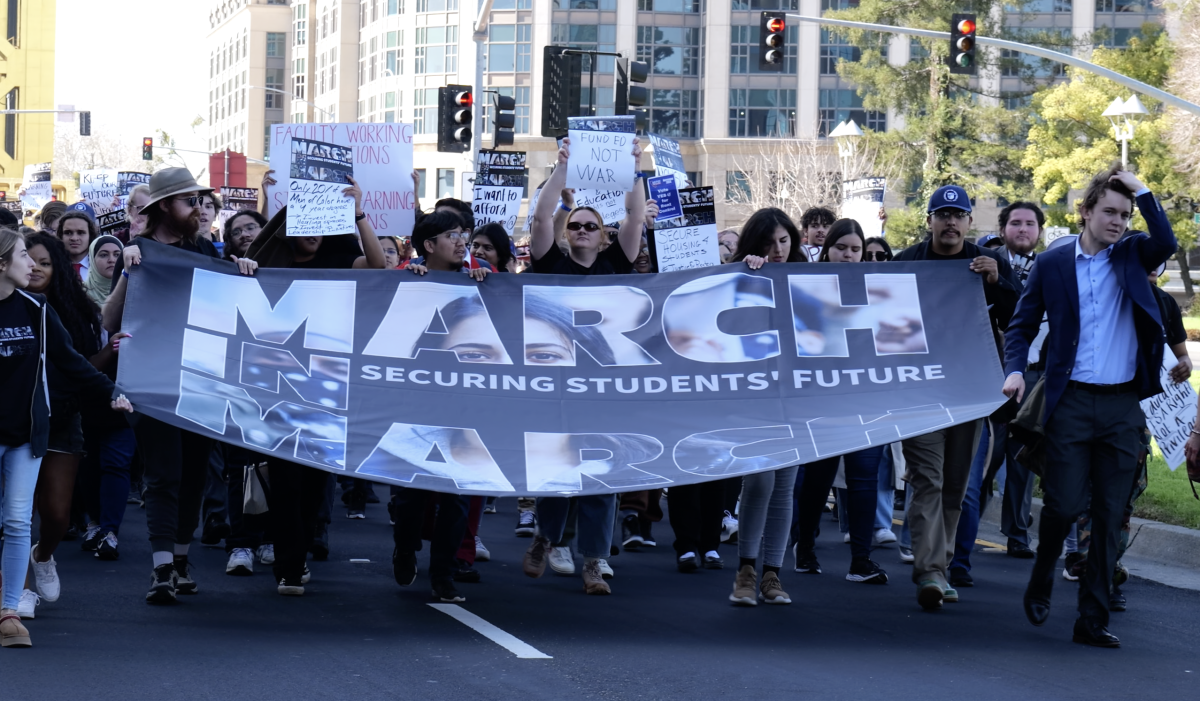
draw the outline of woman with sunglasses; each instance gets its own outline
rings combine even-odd
[[[842,456],[822,459],[801,466],[796,479],[796,572],[820,575],[821,569],[814,552],[815,537],[828,495],[839,469],[839,463],[844,462],[847,503],[838,502],[848,514],[852,560],[846,580],[884,585],[888,581],[886,572],[869,558],[875,523],[878,473],[888,447],[880,444]],[[860,226],[855,220],[843,218],[835,221],[826,234],[817,262],[826,263],[856,263],[862,261],[866,239]]]
[[[863,257],[863,262],[886,262],[893,260],[893,253],[891,248],[887,241],[882,237],[872,237],[866,239]]]

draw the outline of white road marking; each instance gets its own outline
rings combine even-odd
[[[553,659],[552,657],[541,652],[535,648],[476,615],[455,604],[441,604],[431,603],[427,605],[448,615],[513,653],[519,658],[528,659]]]

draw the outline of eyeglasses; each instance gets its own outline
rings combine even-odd
[[[567,223],[566,227],[567,229],[573,231],[585,230],[589,232],[595,232],[600,230],[600,226],[592,222],[573,222],[575,221]]]
[[[446,236],[449,240],[453,242],[460,241],[465,241],[468,237],[468,233],[462,232],[443,232],[437,236]]]
[[[969,212],[961,210],[952,210],[944,209],[933,212],[933,217],[938,220],[943,222],[953,220],[962,221],[967,219],[971,216]]]
[[[891,260],[891,255],[885,251],[868,251],[863,253],[863,261],[874,261],[885,262]]]
[[[261,228],[255,221],[242,226],[231,229],[231,234],[234,236],[253,233],[259,231]]]
[[[204,198],[201,196],[189,196],[187,197],[182,197],[176,198],[176,201],[182,202],[186,203],[188,207],[195,207],[199,206]]]

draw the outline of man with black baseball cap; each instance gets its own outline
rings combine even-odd
[[[958,593],[947,580],[947,569],[954,550],[956,531],[970,476],[970,470],[983,430],[984,419],[978,419],[903,441],[904,456],[908,465],[907,476],[912,492],[908,515],[913,547],[913,580],[918,586],[918,603],[927,610],[940,608],[943,602],[958,602]],[[973,221],[970,198],[964,189],[953,184],[937,188],[929,200],[928,213],[929,238],[896,255],[896,261],[968,261],[969,269],[983,276],[983,286],[999,354],[999,342],[1017,303],[1020,287],[1009,263],[996,253],[966,240]]]

